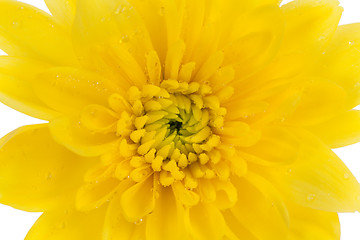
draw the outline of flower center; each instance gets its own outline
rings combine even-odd
[[[116,172],[123,178],[127,176],[138,182],[154,172],[158,173],[160,182],[164,186],[169,186],[175,181],[184,181],[186,187],[193,188],[197,185],[196,179],[203,178],[211,179],[217,176],[214,166],[220,161],[220,153],[216,148],[220,142],[220,137],[215,134],[216,130],[222,128],[226,109],[220,107],[219,99],[213,94],[210,86],[206,84],[179,82],[175,80],[163,80],[160,86],[150,85],[144,85],[141,90],[136,87],[131,87],[128,92],[128,99],[130,111],[123,111],[117,125],[117,134],[121,136],[120,155],[129,159],[131,168],[128,172],[121,168]]]

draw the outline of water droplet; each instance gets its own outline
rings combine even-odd
[[[115,10],[115,14],[119,14],[124,12],[126,9],[126,7],[122,5],[121,5]]]
[[[143,223],[143,219],[140,219],[134,222],[135,225],[139,225]]]
[[[307,196],[307,200],[310,201],[314,201],[316,197],[316,195],[314,194],[310,194]]]
[[[23,10],[24,8],[25,7],[21,6],[17,8],[20,10]]]
[[[160,16],[164,16],[165,11],[165,7],[163,6],[162,6],[159,8],[159,12],[158,12]]]
[[[46,174],[46,180],[50,180],[52,177],[52,173],[50,172]]]
[[[124,37],[123,35],[119,41],[120,45],[121,43],[125,43],[129,42],[129,38],[130,39],[128,35],[124,35]]]
[[[105,20],[105,17],[104,17],[100,19],[101,22],[105,22],[106,18]]]
[[[344,174],[344,179],[349,179],[350,177],[351,176],[347,173]]]
[[[66,222],[62,222],[60,225],[60,227],[61,229],[65,229],[66,227]]]
[[[20,25],[20,23],[16,21],[15,20],[12,24],[14,28],[18,28]]]
[[[360,201],[360,196],[357,196],[356,200],[359,201]]]
[[[290,167],[288,170],[287,168],[286,174],[290,175],[292,173],[292,169]]]

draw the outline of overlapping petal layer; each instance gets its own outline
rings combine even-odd
[[[26,211],[46,211],[28,234],[27,240],[57,239],[150,240],[184,239],[189,240],[275,240],[340,239],[337,212],[360,211],[360,184],[330,148],[356,143],[360,140],[359,112],[351,109],[359,104],[359,24],[337,27],[342,11],[337,0],[296,0],[282,6],[278,0],[92,0],[45,0],[52,16],[28,5],[12,0],[2,0],[0,4],[0,48],[9,54],[0,58],[0,101],[28,115],[47,120],[48,124],[21,127],[0,140],[0,202]]]

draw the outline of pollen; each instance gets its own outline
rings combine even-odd
[[[128,178],[138,182],[150,174],[159,174],[159,181],[164,186],[169,186],[175,181],[183,181],[186,188],[193,188],[198,178],[217,178],[216,171],[220,152],[216,148],[220,143],[220,137],[214,133],[223,127],[224,118],[227,110],[221,107],[218,97],[212,94],[210,85],[194,82],[189,83],[171,79],[163,80],[159,86],[151,84],[144,85],[141,89],[133,86],[129,89],[127,98],[130,106],[124,109],[122,101],[118,101],[119,107],[113,100],[113,109],[119,117],[117,121],[118,129],[116,133],[120,138],[119,152],[122,157],[129,159]],[[118,175],[123,179],[124,173]],[[111,100],[116,98],[112,95]]]

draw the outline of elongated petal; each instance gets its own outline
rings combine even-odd
[[[259,87],[266,82],[276,79],[288,78],[300,73],[312,66],[318,61],[337,28],[341,16],[342,10],[337,0],[321,0],[315,2],[311,0],[296,0],[282,6],[281,8],[283,12],[286,24],[282,41],[279,51],[273,62],[267,66],[264,70],[259,72],[250,82],[257,83]]]
[[[159,240],[166,240],[171,239],[178,240],[187,239],[185,238],[188,233],[186,233],[184,223],[184,210],[182,206],[176,200],[173,191],[170,187],[165,188],[161,187],[159,190],[159,197],[156,202],[154,210],[147,218],[146,229],[146,239]]]
[[[84,159],[72,153],[55,142],[50,135],[47,124],[40,125],[24,126],[14,131],[1,139],[0,164],[0,202],[21,209],[29,211],[41,211],[56,208],[74,203],[74,197],[77,190],[83,182],[82,175],[95,163],[93,159],[88,158]]]
[[[58,24],[54,22],[50,15],[29,5],[12,0],[5,0],[0,2],[0,23],[1,27],[0,34],[0,49],[2,49],[10,55],[19,56],[30,56],[45,61],[65,65],[76,65],[77,62],[73,53],[71,39],[67,36],[65,31]]]
[[[259,239],[266,240],[286,239],[288,232],[288,227],[289,223],[288,214],[285,204],[279,192],[267,181],[261,177],[252,173],[247,176],[247,179],[237,178],[233,178],[233,183],[238,189],[246,194],[240,195],[237,202],[231,211],[235,218],[255,236]]]
[[[309,127],[309,130],[320,138],[325,143],[330,147],[333,148],[343,147],[344,146],[359,142],[360,140],[360,111],[354,110],[341,114],[330,120],[314,126]]]
[[[269,127],[262,132],[262,136],[260,140],[255,145],[245,148],[239,150],[246,154],[238,153],[243,157],[249,161],[253,163],[263,165],[275,165],[279,164],[282,165],[293,161],[297,157],[298,153],[299,144],[297,140],[290,132],[283,128],[279,127]],[[255,155],[257,159],[251,157],[247,154]]]
[[[104,74],[115,82],[121,83],[124,88],[127,88],[134,84],[140,86],[146,83],[146,77],[144,73],[146,59],[145,55],[153,49],[146,29],[142,20],[134,8],[126,0],[112,1],[108,0],[102,1],[95,1],[79,0],[77,3],[77,11],[73,29],[73,34],[76,51],[83,65],[91,69],[94,69]]]
[[[325,45],[333,35],[336,29],[342,13],[343,9],[339,6],[339,2],[336,0],[322,0],[315,2],[311,0],[295,0],[285,5],[281,8],[285,14],[286,28],[284,38],[281,48],[281,54],[309,51],[321,51],[325,46]]]
[[[332,40],[322,56],[321,60],[321,64],[316,64],[310,73],[310,74],[317,75],[333,81],[339,85],[347,92],[348,96],[347,109],[350,109],[359,105],[360,101],[360,77],[359,79],[360,67],[359,51],[360,43],[360,23],[352,24],[339,26]]]
[[[238,239],[254,240],[258,240],[260,238],[258,238],[247,229],[234,215],[230,210],[226,210],[223,214],[224,218],[229,229],[234,235],[238,237]]]
[[[50,131],[53,137],[59,144],[64,146],[78,155],[90,157],[94,156],[98,156],[107,152],[111,150],[117,146],[118,140],[119,139],[114,133],[107,134],[92,132],[83,126],[77,119],[69,118],[64,118],[53,119],[49,124]]]
[[[0,56],[0,101],[9,106],[17,110],[33,117],[48,120],[60,115],[48,107],[36,96],[36,95],[32,87],[38,73],[42,71],[50,65],[30,58],[22,57]]]
[[[337,213],[328,212],[310,209],[289,203],[287,205],[289,212],[291,221],[290,224],[290,233],[289,240],[304,240],[323,239],[340,240],[340,225],[338,215]]]
[[[151,212],[152,212],[155,206],[156,192],[156,188],[155,184],[159,184],[153,180],[155,179],[152,175],[142,182],[136,184],[125,191],[122,195],[120,204],[121,204],[123,214],[126,220],[130,222],[134,222],[141,221],[141,219]]]
[[[34,86],[35,91],[40,99],[50,107],[60,112],[67,114],[74,114],[79,113],[80,110],[87,105],[92,104],[101,104],[107,107],[108,99],[111,94],[119,91],[121,92],[119,87],[111,81],[95,73],[75,68],[69,68],[59,67],[49,69],[39,74],[36,84]]]
[[[24,240],[62,240],[66,239],[71,240],[81,240],[98,239],[102,239],[103,231],[103,223],[107,207],[103,207],[89,212],[78,212],[72,209],[70,210],[61,210],[46,212],[39,218],[30,231]]]
[[[292,131],[300,141],[300,150],[299,157],[291,164],[275,169],[267,169],[266,174],[270,173],[270,177],[276,186],[293,201],[303,206],[325,211],[338,212],[350,212],[360,210],[360,186],[355,178],[340,159],[332,152],[330,148],[323,143],[316,137],[305,130],[295,129]]]
[[[76,4],[76,0],[45,0],[45,2],[51,13],[54,17],[56,21],[60,24],[70,27],[72,25],[75,15]]]
[[[343,88],[336,83],[325,80],[317,79],[304,85],[304,89],[299,102],[295,110],[288,118],[287,122],[294,125],[301,126],[309,126],[317,124],[323,122],[332,118],[338,113],[344,109],[344,106],[347,100],[347,95]]]
[[[81,187],[77,193],[76,205],[78,210],[84,211],[88,211],[99,207],[111,198],[111,197],[115,192],[116,188],[119,186],[120,182],[119,180],[115,178],[107,177],[107,178],[88,183]]]
[[[223,217],[221,212],[215,207],[209,204],[201,203],[197,205],[192,207],[188,211],[188,219],[187,219],[193,239],[204,240],[209,240],[222,239],[225,233],[225,221]]]
[[[106,216],[104,226],[104,240],[115,240],[119,239],[130,240],[134,236],[141,236],[141,238],[145,238],[145,231],[146,221],[142,219],[141,221],[133,222],[128,222],[123,215],[121,205],[121,201],[122,193],[129,187],[133,184],[131,181],[124,180],[116,190],[116,194],[114,196],[111,200],[109,206]]]

